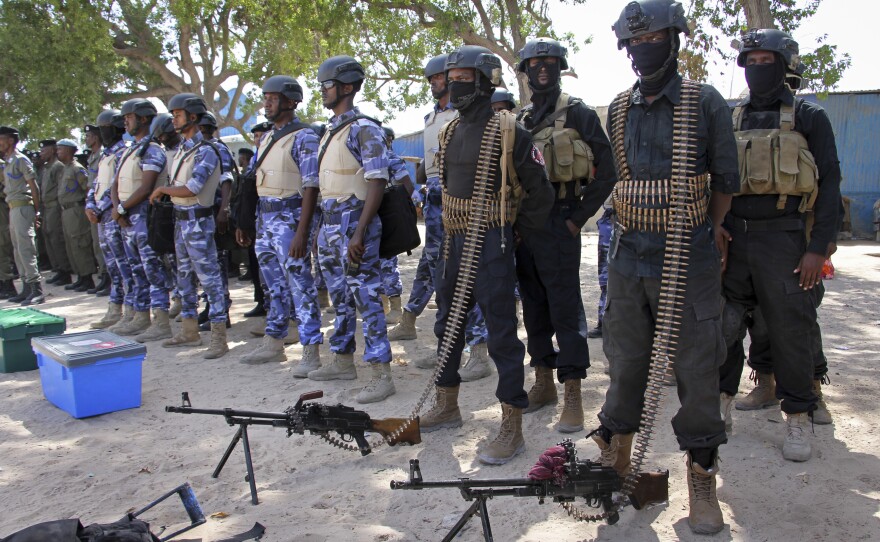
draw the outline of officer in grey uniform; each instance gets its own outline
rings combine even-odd
[[[16,148],[19,141],[19,133],[17,129],[7,126],[0,126],[0,158],[6,162],[3,171],[3,187],[6,201],[10,209],[10,232],[12,240],[16,265],[22,278],[22,292],[6,300],[10,302],[26,305],[43,303],[45,299],[43,294],[41,282],[42,278],[38,268],[35,234],[40,218],[40,193],[31,161]]]
[[[85,213],[85,198],[89,188],[88,179],[85,168],[74,157],[77,150],[76,142],[69,139],[58,141],[57,150],[58,159],[64,166],[58,187],[58,203],[61,209],[63,232],[68,259],[79,280],[72,284],[70,289],[76,292],[85,292],[95,286],[92,276],[97,270],[91,247],[91,228]]]
[[[10,234],[10,210],[1,186],[0,187],[0,300],[7,299],[18,294],[14,284],[13,265],[14,267],[14,250]],[[0,182],[4,179],[5,160],[0,157]]]
[[[50,264],[55,273],[45,281],[47,285],[65,285],[72,286],[72,269],[65,246],[61,215],[62,211],[58,203],[58,187],[63,167],[56,154],[56,140],[49,139],[40,142],[40,157],[43,163],[39,173],[39,184],[41,193],[42,213],[41,228],[46,252],[49,258]]]
[[[99,165],[103,156],[102,151],[103,147],[99,127],[88,123],[84,128],[86,146],[90,151],[86,164],[89,190],[93,187],[97,177]],[[100,278],[94,289],[87,290],[87,293],[97,294],[100,298],[110,294],[111,277],[107,270],[107,264],[100,246],[100,236],[98,230],[98,223],[92,222],[90,226],[92,235],[92,248]]]

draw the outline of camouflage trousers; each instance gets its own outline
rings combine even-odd
[[[353,353],[356,347],[355,330],[357,311],[361,313],[363,322],[362,327],[365,340],[364,361],[370,363],[385,363],[391,360],[390,344],[387,338],[387,325],[380,297],[381,281],[379,246],[381,235],[381,222],[376,216],[365,230],[363,242],[365,249],[361,263],[355,267],[349,265],[348,246],[351,236],[354,234],[364,203],[352,198],[342,202],[326,198],[322,203],[323,223],[318,235],[318,249],[320,264],[336,314],[333,334],[330,339],[331,350],[336,353]]]
[[[133,278],[127,258],[117,259],[115,255],[119,253],[124,255],[123,239],[121,229],[117,223],[110,218],[110,211],[105,211],[106,218],[98,225],[100,248],[104,255],[105,269],[110,278],[111,286],[109,301],[115,304],[123,304],[134,307],[134,289]]]
[[[599,236],[598,241],[598,281],[600,288],[600,298],[598,304],[598,325],[601,325],[604,317],[607,294],[608,274],[608,258],[612,229],[612,221],[613,209],[606,209],[603,214],[597,222]]]
[[[169,311],[169,291],[168,286],[169,278],[166,270],[159,257],[147,243],[147,203],[143,202],[129,211],[128,216],[131,226],[121,228],[124,244],[125,253],[129,263],[134,284],[134,309],[139,312],[147,311],[151,309]]]
[[[423,312],[434,293],[434,275],[440,261],[440,251],[442,244],[444,232],[442,221],[442,207],[440,201],[440,188],[430,188],[423,207],[423,213],[425,224],[425,236],[422,253],[418,264],[410,296],[405,310],[418,316]],[[487,341],[487,329],[480,307],[475,305],[469,314],[465,332],[467,344],[473,346]]]
[[[269,294],[266,323],[266,335],[276,338],[285,338],[288,332],[288,323],[293,307],[299,323],[300,341],[303,345],[323,343],[323,334],[321,330],[321,315],[317,300],[317,292],[311,272],[311,251],[307,251],[305,258],[293,258],[289,256],[289,248],[299,226],[301,213],[301,198],[295,197],[283,201],[289,206],[277,211],[259,210],[257,222],[258,237],[254,243],[261,274]],[[309,247],[316,228],[316,220],[314,216],[309,231]]]
[[[318,253],[316,244],[313,244],[312,257],[314,264],[313,269],[313,273],[314,281],[316,289],[321,290],[326,290],[327,288],[319,262]],[[320,224],[320,220],[318,220],[318,224]]]
[[[177,285],[177,260],[175,254],[164,254],[161,259],[166,270],[168,278],[167,287],[172,298],[181,298],[180,291]]]
[[[402,292],[402,285],[398,265],[398,256],[391,258],[384,258],[380,259],[380,264],[382,279],[382,293],[389,297],[401,296]]]
[[[226,321],[226,301],[217,260],[217,251],[214,239],[215,223],[213,216],[196,218],[194,213],[196,209],[188,209],[188,218],[184,219],[177,217],[175,223],[175,237],[178,277],[178,286],[181,296],[183,318],[191,319],[197,317],[198,307],[198,294],[197,283],[201,283],[206,293],[209,305],[209,320],[213,323],[222,323]],[[184,211],[175,206],[175,213]]]

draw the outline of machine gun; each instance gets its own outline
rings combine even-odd
[[[362,455],[368,455],[372,450],[364,434],[369,432],[381,434],[390,445],[403,444],[415,445],[421,443],[418,418],[402,431],[398,431],[408,420],[399,418],[371,419],[367,413],[341,404],[328,405],[306,401],[323,397],[323,392],[319,390],[302,394],[296,404],[281,413],[235,410],[230,408],[220,409],[193,409],[187,392],[182,392],[182,407],[165,406],[166,412],[223,416],[230,427],[237,424],[238,428],[211,477],[217,478],[238,442],[242,443],[253,505],[259,504],[254,474],[247,428],[251,425],[260,425],[285,428],[289,437],[294,434],[303,434],[307,431],[320,436],[331,443],[338,442],[330,433],[336,433],[344,443],[355,441]]]
[[[615,524],[619,518],[618,509],[613,500],[613,493],[622,491],[622,480],[614,469],[588,460],[577,461],[575,446],[569,438],[557,446],[545,452],[538,464],[530,472],[528,478],[494,479],[479,480],[466,478],[456,480],[427,482],[423,480],[418,459],[410,460],[409,481],[391,481],[391,490],[402,489],[417,490],[437,488],[458,488],[466,501],[474,501],[442,541],[451,542],[475,514],[480,516],[484,538],[488,542],[493,540],[486,501],[494,497],[504,496],[525,497],[537,497],[542,505],[547,497],[558,503],[571,503],[582,497],[589,506],[605,511],[607,524]]]

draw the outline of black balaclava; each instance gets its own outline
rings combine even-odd
[[[632,68],[639,77],[640,81],[639,87],[643,95],[650,96],[657,95],[670,80],[674,77],[678,70],[678,55],[680,42],[677,34],[673,32],[670,37],[658,44],[644,43],[634,47],[627,44],[626,49],[632,61]]]
[[[121,130],[112,125],[110,126],[99,126],[100,138],[104,147],[109,148],[122,138]]]
[[[775,62],[770,64],[753,64],[745,66],[745,77],[750,90],[750,103],[757,108],[769,107],[777,101],[785,84],[786,68],[783,60],[778,53],[774,53]]]
[[[556,63],[545,63],[543,60],[534,66],[528,65],[525,69],[528,76],[528,85],[532,92],[531,100],[534,105],[531,117],[537,121],[544,118],[552,109],[555,105],[561,91],[560,85],[561,69],[559,58]],[[549,80],[546,85],[541,85],[537,83],[539,74],[542,67],[546,67],[547,73]]]
[[[477,70],[474,82],[451,81],[446,84],[449,91],[449,103],[464,116],[469,111],[480,108],[481,106],[489,104],[494,87],[489,80]]]

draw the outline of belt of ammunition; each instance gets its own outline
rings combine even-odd
[[[472,199],[459,198],[443,193],[443,212],[442,219],[445,232],[449,234],[464,234],[471,219],[472,207]],[[506,222],[511,225],[514,216],[512,203],[508,197],[503,203],[500,193],[496,193],[494,198],[489,198],[486,211],[489,228],[502,226],[502,205],[506,205],[508,210],[505,214]]]
[[[622,180],[617,183],[612,193],[614,207],[618,222],[627,231],[666,232],[670,225],[670,209],[673,195],[672,190],[672,181],[668,179],[639,181]],[[685,200],[682,207],[687,216],[689,227],[693,228],[703,223],[707,217],[709,193],[708,188],[708,173],[679,180],[684,190]]]

